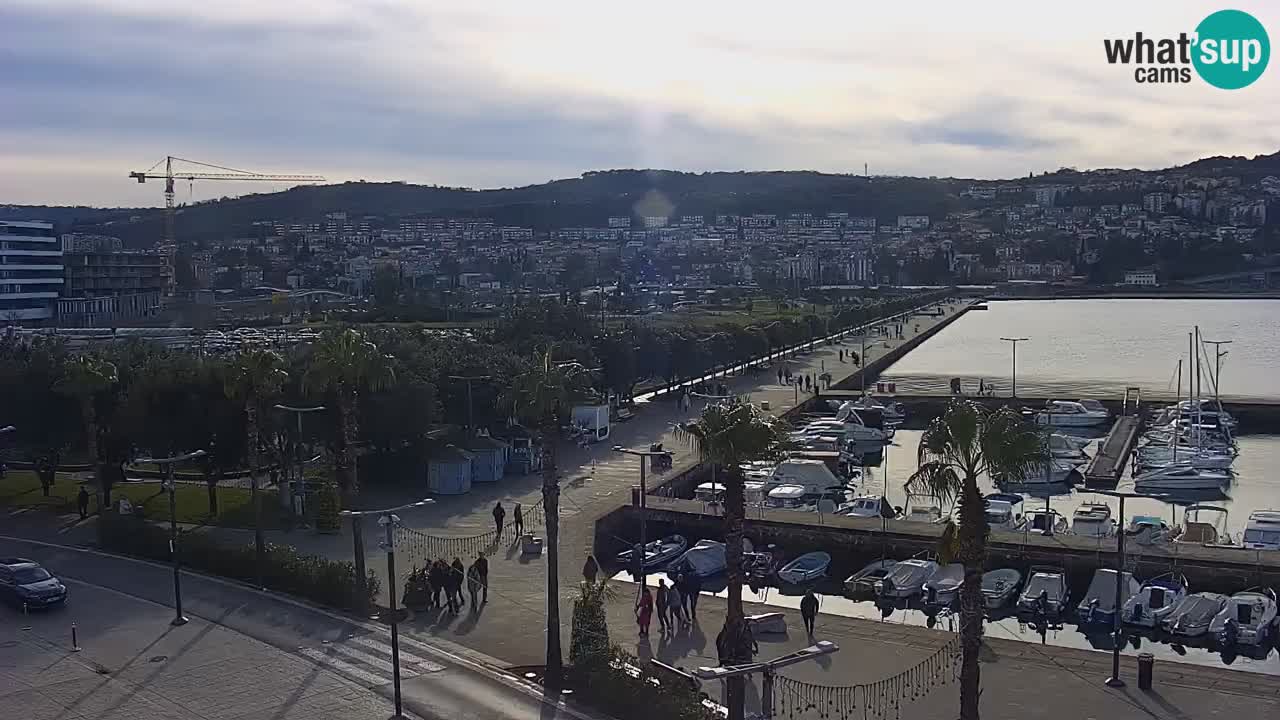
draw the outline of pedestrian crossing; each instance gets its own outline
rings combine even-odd
[[[381,686],[392,682],[394,669],[389,635],[378,634],[358,635],[316,647],[300,647],[297,653],[318,665],[367,687]],[[446,666],[422,656],[431,654],[433,650],[429,645],[402,635],[399,639],[400,677],[404,680],[444,670]]]

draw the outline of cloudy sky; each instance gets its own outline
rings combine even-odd
[[[722,2],[702,0],[491,2],[487,0],[218,0],[199,4],[163,0],[0,0],[0,203],[151,205],[161,202],[161,185],[134,185],[126,176],[170,154],[254,171],[322,173],[332,180],[363,179],[490,187],[535,183],[596,169],[646,167],[688,170],[791,169],[896,174],[1007,177],[1064,166],[1161,167],[1215,154],[1255,154],[1280,150],[1280,66],[1243,91],[1220,91],[1196,80],[1191,85],[1138,85],[1129,69],[1105,64],[1102,38],[1189,33],[1204,16],[1225,6],[1202,2],[984,2],[980,3]],[[1231,6],[1252,12],[1280,41],[1280,6],[1241,1]],[[180,200],[246,192],[246,185],[208,183],[179,189]]]

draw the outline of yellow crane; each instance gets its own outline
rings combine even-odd
[[[175,180],[260,181],[302,183],[325,182],[324,176],[297,174],[269,174],[230,168],[172,156],[168,156],[147,170],[130,172],[129,177],[143,184],[149,179],[165,180],[164,244],[169,260],[170,280],[170,295],[175,281],[173,259],[176,252],[175,223]],[[174,167],[175,162],[196,166],[203,169],[195,171]],[[157,170],[161,164],[165,165],[163,174]]]

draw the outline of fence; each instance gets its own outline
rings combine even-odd
[[[477,557],[480,552],[491,553],[506,541],[514,542],[516,538],[514,521],[509,513],[501,534],[495,529],[481,534],[466,536],[440,536],[401,526],[396,527],[396,548],[408,561],[404,567],[405,575],[414,567],[421,567],[436,559],[443,559],[447,562],[455,557],[469,559]],[[522,510],[523,530],[527,532],[544,526],[545,516],[542,499]]]

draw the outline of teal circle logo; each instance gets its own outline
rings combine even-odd
[[[1221,10],[1206,17],[1196,28],[1197,38],[1192,60],[1196,71],[1204,81],[1220,89],[1239,89],[1248,86],[1260,77],[1268,64],[1270,51],[1269,38],[1263,25],[1249,13],[1237,10]]]

